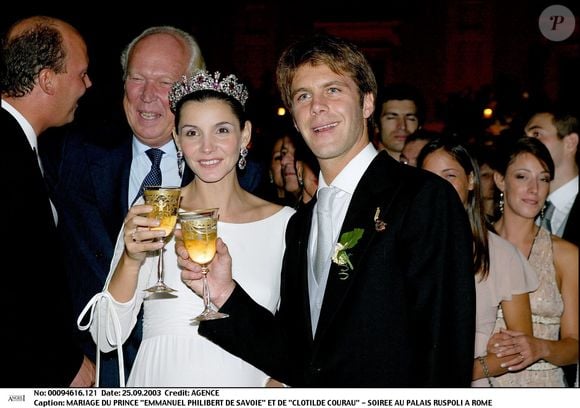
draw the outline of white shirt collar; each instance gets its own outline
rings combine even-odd
[[[573,201],[579,190],[579,176],[577,176],[572,179],[551,193],[549,195],[548,199],[557,209],[562,210],[566,207]]]
[[[378,152],[371,142],[353,158],[336,177],[331,184],[333,186],[351,195],[353,195],[356,188],[360,180],[367,169],[378,153]],[[328,186],[321,172],[319,175],[319,189]]]
[[[139,155],[144,155],[146,151],[150,149],[151,147],[141,142],[138,138],[134,136],[132,144],[133,153],[133,157],[137,157]],[[170,139],[167,143],[159,148],[165,152],[165,156],[172,156],[176,157],[177,150],[173,139]]]
[[[4,99],[2,99],[2,107],[14,117],[17,121],[23,130],[32,148],[38,151],[38,147],[37,136],[32,126],[24,116]]]

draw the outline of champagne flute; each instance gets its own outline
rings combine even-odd
[[[184,244],[188,252],[190,258],[202,266],[203,282],[203,293],[204,309],[201,314],[193,319],[195,321],[201,321],[219,319],[227,317],[229,315],[214,310],[211,304],[209,287],[207,279],[208,267],[216,252],[218,208],[210,208],[180,213],[179,217]]]
[[[154,218],[160,220],[160,225],[156,227],[152,227],[151,230],[166,230],[166,236],[161,238],[156,238],[156,240],[162,240],[165,244],[168,238],[173,232],[177,219],[177,215],[180,199],[180,187],[147,186],[144,190],[144,194],[145,204],[153,206],[153,210],[148,214],[148,218]],[[163,258],[164,246],[158,252],[157,275],[158,279],[155,285],[144,290],[154,293],[169,293],[177,290],[168,287],[164,282],[164,265]]]

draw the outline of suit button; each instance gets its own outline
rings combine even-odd
[[[322,370],[321,368],[310,365],[306,370],[305,377],[306,378],[306,382],[311,386],[320,386]]]
[[[104,255],[101,251],[97,251],[96,253],[95,251],[95,258],[97,259],[101,259],[105,256]]]

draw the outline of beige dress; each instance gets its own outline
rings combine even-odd
[[[541,228],[533,244],[529,259],[530,263],[537,272],[540,283],[539,288],[530,295],[534,336],[543,339],[558,340],[560,327],[560,319],[564,308],[562,298],[556,282],[556,276],[553,258],[553,250],[551,236],[547,230]],[[565,387],[563,372],[561,368],[543,360],[540,360],[524,370],[516,373],[507,373],[496,378],[498,386],[506,387]],[[496,330],[506,327],[502,316],[499,312]]]
[[[485,356],[488,341],[495,328],[497,312],[501,302],[511,300],[512,296],[531,292],[537,289],[539,284],[536,273],[527,260],[513,244],[492,232],[488,232],[488,238],[490,258],[489,274],[485,280],[480,280],[479,276],[475,276],[476,288],[476,329],[474,353],[474,357]],[[471,387],[489,387],[489,382],[485,377],[472,382]]]

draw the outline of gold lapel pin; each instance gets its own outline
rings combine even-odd
[[[373,218],[375,225],[375,229],[378,233],[385,230],[387,225],[383,220],[379,219],[380,214],[381,210],[380,207],[377,207]]]

